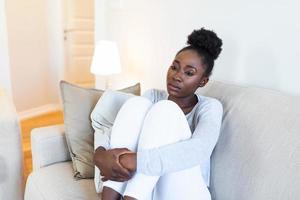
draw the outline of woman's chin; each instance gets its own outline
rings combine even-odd
[[[176,97],[180,96],[180,91],[173,90],[167,89],[169,95],[172,96]]]

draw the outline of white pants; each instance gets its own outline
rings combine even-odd
[[[111,148],[121,148],[125,147],[133,151],[153,148],[177,142],[191,137],[191,132],[185,116],[181,109],[174,102],[167,100],[160,101],[154,105],[147,98],[141,97],[133,97],[124,103],[116,118],[112,128],[111,143]],[[166,174],[162,176],[148,176],[141,173],[136,173],[128,182],[120,182],[108,181],[104,182],[103,186],[110,187],[124,196],[130,196],[140,200],[209,200],[211,199],[210,194],[202,177],[200,166],[195,167],[172,173]]]

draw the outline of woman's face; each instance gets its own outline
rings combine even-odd
[[[177,54],[173,62],[168,71],[167,76],[167,88],[169,95],[176,97],[186,97],[194,94],[194,93],[198,87],[202,87],[208,82],[208,78],[205,74],[205,69],[202,63],[202,61],[197,52],[193,50],[185,50]]]

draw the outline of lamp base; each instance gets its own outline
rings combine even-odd
[[[98,89],[102,90],[106,90],[110,88],[109,80],[109,76],[98,76],[98,74],[95,78],[95,88]]]

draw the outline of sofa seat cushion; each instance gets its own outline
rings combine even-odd
[[[100,198],[96,192],[94,183],[93,179],[88,179],[74,180],[73,175],[72,162],[62,162],[39,169],[30,174],[27,180],[25,196],[25,200],[52,200],[56,199],[65,200],[71,199],[74,200],[78,199],[83,200],[99,200]]]

